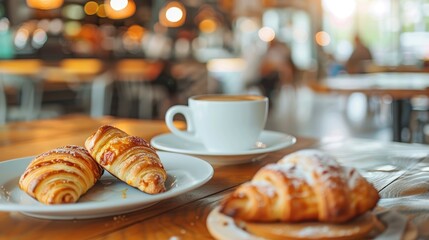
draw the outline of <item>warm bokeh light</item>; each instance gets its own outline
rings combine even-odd
[[[130,17],[134,14],[136,10],[136,6],[133,0],[128,0],[126,5],[124,8],[117,10],[116,11],[113,7],[112,9],[112,2],[115,0],[106,0],[104,5],[104,9],[107,17],[111,19],[124,19]]]
[[[166,14],[166,18],[171,22],[178,22],[183,17],[183,13],[181,9],[177,7],[172,7],[168,9],[167,8]]]
[[[275,32],[272,28],[268,27],[263,27],[258,31],[258,35],[261,40],[265,42],[269,42],[273,40],[274,40],[275,36]]]
[[[127,37],[135,41],[141,41],[142,38],[144,34],[145,30],[144,28],[136,24],[130,26],[127,31],[126,33]]]
[[[118,11],[122,10],[126,8],[128,4],[128,0],[111,0],[110,3],[110,7],[114,10]]]
[[[331,40],[330,36],[327,32],[323,31],[319,31],[321,32],[316,33],[315,38],[316,43],[321,46],[326,46],[330,44]]]
[[[97,2],[93,1],[88,1],[84,6],[84,10],[87,15],[93,15],[97,13],[99,6]]]
[[[356,7],[356,0],[323,0],[322,4],[325,9],[326,10],[332,13],[332,15],[340,19],[344,19],[349,17],[353,15],[355,11]]]
[[[199,27],[200,31],[206,33],[210,33],[216,31],[217,27],[217,22],[212,19],[204,19],[204,20],[200,22]]]
[[[33,8],[43,10],[49,10],[56,9],[62,6],[64,1],[62,0],[27,0],[27,5],[31,8]]]
[[[160,11],[159,14],[159,18],[160,24],[166,27],[178,27],[183,25],[185,21],[186,17],[186,12],[185,8],[182,3],[174,1],[167,3]]]
[[[97,11],[97,16],[103,18],[107,17],[105,9],[105,4],[100,4]]]

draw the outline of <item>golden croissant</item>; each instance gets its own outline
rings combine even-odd
[[[154,148],[148,142],[141,138],[135,136],[131,136],[119,129],[112,126],[103,125],[92,135],[85,141],[85,147],[99,164],[106,170],[116,177],[130,185],[139,189],[144,192],[151,194],[160,193],[166,191],[165,182],[167,178],[167,174]]]
[[[286,156],[275,164],[269,164],[261,168],[254,176],[251,181],[241,185],[231,194],[227,196],[221,204],[221,212],[232,217],[247,221],[264,222],[292,222],[313,221],[339,223],[345,222],[366,212],[373,209],[376,205],[379,199],[378,191],[369,183],[354,169],[341,166],[333,157],[317,150],[308,149],[296,152]]]
[[[91,188],[102,175],[103,169],[98,165],[85,148],[71,145],[54,149],[44,153],[32,160],[20,178],[19,183],[19,187],[33,198],[45,204],[53,204],[72,203],[77,202],[79,198]]]

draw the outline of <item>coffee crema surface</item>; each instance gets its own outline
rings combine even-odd
[[[253,95],[207,95],[203,96],[199,96],[194,98],[194,100],[205,101],[253,101],[262,100],[266,97],[263,96]]]

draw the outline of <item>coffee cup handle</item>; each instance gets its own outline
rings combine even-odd
[[[194,129],[195,129],[192,116],[192,113],[188,106],[181,105],[177,105],[177,106],[170,107],[166,113],[165,118],[165,119],[167,126],[171,132],[177,136],[190,141],[195,142],[199,142],[199,141],[196,136]],[[182,131],[177,128],[174,124],[173,122],[174,116],[177,114],[182,114],[185,118],[187,125],[187,131]]]

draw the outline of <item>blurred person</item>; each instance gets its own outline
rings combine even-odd
[[[342,74],[346,72],[344,65],[344,64],[337,60],[335,56],[331,53],[327,52],[322,48],[317,48],[318,52],[317,57],[317,62],[319,71],[318,72],[317,79],[323,79],[323,78],[336,76]]]
[[[365,46],[361,39],[358,35],[355,35],[354,40],[354,49],[351,55],[347,61],[345,65],[345,68],[348,73],[352,74],[365,73],[365,65],[370,61],[373,59],[371,52],[367,46]]]
[[[271,105],[273,98],[278,90],[283,86],[292,86],[294,89],[296,86],[296,81],[297,67],[293,61],[291,51],[288,45],[274,38],[269,44],[266,52],[262,59],[260,70],[260,80],[259,85],[262,91],[270,100]]]

